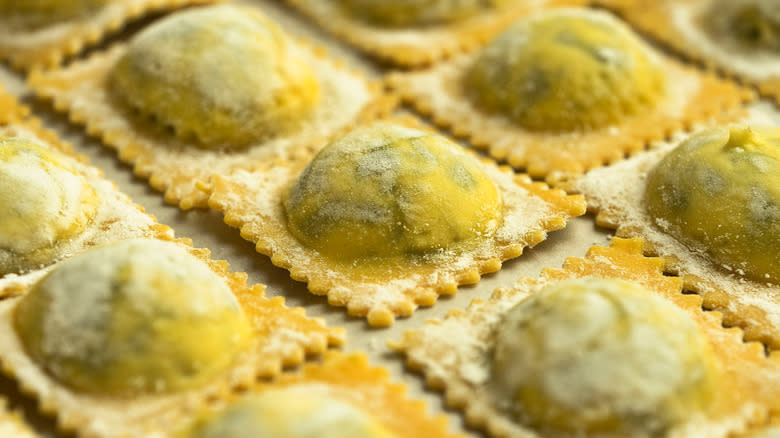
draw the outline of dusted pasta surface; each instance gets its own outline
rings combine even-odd
[[[673,304],[639,286],[622,280],[587,278],[563,281],[546,287],[518,304],[507,313],[498,328],[493,362],[492,383],[504,408],[520,422],[547,436],[556,437],[611,436],[653,437],[666,436],[672,428],[711,406],[723,381],[708,340],[691,318]]]
[[[465,74],[463,86],[469,98],[483,110],[502,114],[526,129],[537,131],[570,131],[597,128],[619,123],[626,118],[653,107],[663,95],[665,84],[664,72],[648,47],[626,26],[604,12],[572,9],[544,13],[522,21],[507,30],[485,47]]]
[[[23,272],[53,262],[56,256],[54,247],[59,241],[70,238],[83,231],[95,215],[99,201],[96,191],[75,169],[66,162],[66,158],[58,152],[26,139],[11,137],[0,137],[0,275]]]
[[[121,101],[165,126],[172,127],[179,137],[194,140],[194,145],[203,148],[237,148],[293,130],[305,119],[317,102],[320,94],[319,84],[310,65],[293,50],[288,38],[276,24],[259,11],[230,5],[191,9],[165,18],[145,29],[131,41],[125,54],[119,59],[110,76],[111,90]]]
[[[660,228],[692,247],[706,252],[719,264],[760,281],[780,281],[780,128],[743,125],[734,125],[726,127],[716,127],[698,132],[664,157],[649,174],[645,194],[647,211]]]
[[[37,283],[22,299],[14,313],[14,325],[23,345],[34,361],[54,378],[75,390],[107,396],[124,396],[181,390],[204,384],[231,363],[249,335],[249,325],[235,297],[225,283],[201,261],[173,243],[147,239],[131,239],[92,250],[65,261]]]
[[[344,260],[371,257],[409,257],[448,249],[492,233],[500,226],[502,218],[502,200],[497,187],[484,173],[475,159],[450,140],[436,134],[387,124],[376,124],[371,126],[357,129],[330,144],[316,156],[291,187],[284,202],[290,231],[305,245],[329,256]]]
[[[392,434],[367,414],[363,413],[357,408],[311,388],[293,386],[288,388],[272,390],[248,396],[219,411],[201,416],[187,429],[176,436],[176,438],[251,438],[264,437],[287,438],[393,438]]]

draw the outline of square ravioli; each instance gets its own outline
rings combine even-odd
[[[582,173],[588,169],[616,161],[645,148],[650,141],[662,139],[674,132],[715,116],[730,117],[725,112],[752,98],[752,92],[679,64],[667,58],[643,41],[626,25],[607,12],[581,8],[561,8],[542,12],[519,20],[479,51],[441,63],[426,71],[390,74],[387,84],[420,112],[477,147],[485,149],[495,158],[538,178],[545,177],[554,184],[557,172]]]
[[[596,169],[563,187],[570,192],[583,194],[599,225],[615,229],[620,237],[642,236],[647,242],[648,253],[666,258],[668,271],[683,277],[686,289],[701,294],[706,308],[722,311],[726,324],[743,328],[747,340],[759,340],[774,349],[780,348],[780,278],[780,254],[777,183],[774,179],[778,160],[779,130],[765,125],[767,118],[755,108],[750,117],[739,123],[711,128],[660,145],[653,150],[606,168]]]
[[[476,1],[432,0],[405,0],[399,1],[377,0],[285,0],[292,6],[329,32],[367,53],[381,60],[404,67],[420,67],[481,45],[518,17],[539,10],[552,7],[584,5],[588,0],[546,0],[531,2],[516,2],[504,0]]]
[[[409,367],[423,373],[429,385],[444,392],[448,405],[463,411],[468,424],[485,429],[493,437],[707,437],[727,437],[767,420],[768,414],[779,409],[780,365],[777,354],[766,358],[763,345],[743,342],[740,329],[724,329],[719,313],[702,311],[700,296],[683,293],[681,279],[663,275],[663,259],[643,257],[641,239],[613,239],[610,248],[592,247],[585,258],[568,258],[561,269],[545,269],[538,279],[520,278],[512,288],[498,288],[489,300],[473,300],[467,311],[452,310],[444,320],[428,321],[423,328],[405,333],[402,339],[390,346],[405,353]]]
[[[320,354],[343,342],[344,329],[326,327],[321,320],[307,318],[302,308],[285,308],[283,298],[266,299],[263,285],[248,286],[245,273],[230,273],[226,262],[209,260],[209,250],[194,249],[184,240],[128,239],[84,252],[54,266],[48,273],[17,297],[0,301],[0,361],[4,372],[17,381],[23,392],[37,398],[42,411],[55,416],[62,431],[75,431],[82,437],[145,437],[185,420],[189,410],[204,399],[222,397],[232,391],[252,385],[258,377],[277,376],[283,366],[296,366],[308,355]]]
[[[569,218],[585,213],[583,198],[570,196],[495,165],[491,160],[477,158],[443,135],[383,122],[360,127],[333,141],[308,162],[303,159],[253,171],[238,171],[228,177],[216,176],[211,180],[209,206],[224,213],[226,223],[240,229],[242,237],[256,244],[257,251],[270,257],[273,263],[290,271],[292,279],[306,282],[312,294],[327,295],[329,304],[346,307],[350,315],[367,316],[369,325],[384,326],[392,324],[394,317],[411,315],[418,306],[431,306],[440,294],[455,294],[458,285],[478,282],[482,274],[498,271],[503,261],[520,255],[525,246],[533,246],[545,239],[547,232],[563,228]]]
[[[206,180],[213,173],[226,175],[234,170],[250,168],[265,162],[293,157],[322,146],[331,137],[364,119],[369,119],[392,108],[394,100],[382,95],[379,87],[327,58],[324,52],[289,37],[272,21],[257,9],[232,5],[222,5],[185,10],[172,14],[141,31],[130,41],[59,70],[31,75],[29,83],[38,95],[52,100],[56,109],[68,112],[71,120],[86,125],[87,131],[118,151],[119,159],[134,165],[135,174],[148,179],[152,187],[165,192],[165,200],[186,209],[206,206],[206,198],[195,186],[197,180]]]
[[[285,438],[302,438],[309,437],[334,438],[466,438],[462,435],[448,433],[447,420],[444,416],[428,417],[425,403],[407,398],[405,385],[389,382],[387,369],[369,366],[366,356],[357,353],[347,354],[328,352],[321,363],[306,365],[294,373],[284,373],[270,383],[260,383],[240,393],[235,393],[222,400],[213,401],[197,411],[176,436],[180,438],[233,437],[243,436]]]
[[[123,239],[138,237],[170,238],[173,234],[171,229],[158,223],[103,176],[102,171],[89,165],[85,158],[74,153],[70,145],[59,140],[53,133],[41,128],[39,120],[28,117],[13,117],[17,120],[0,125],[0,218],[0,297],[17,295],[36,281],[57,262],[90,248]],[[11,109],[15,113],[26,114],[26,109]]]
[[[598,0],[606,7],[613,9],[640,30],[661,43],[690,58],[748,84],[754,85],[762,95],[770,97],[780,104],[780,11],[775,0],[705,0],[701,1],[687,0],[663,0],[648,2],[633,0]]]
[[[81,52],[85,47],[98,43],[106,34],[117,31],[129,21],[147,14],[157,13],[189,5],[212,3],[220,0],[22,0],[1,0],[0,5],[0,59],[9,61],[15,68],[27,70],[52,68],[58,65],[64,60]]]

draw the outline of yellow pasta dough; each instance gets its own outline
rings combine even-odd
[[[730,269],[740,271],[757,280],[780,281],[780,128],[743,125],[706,129],[692,136],[664,157],[648,175],[645,197],[648,212],[663,230],[695,248],[701,248],[712,256],[714,260]]]
[[[290,131],[298,125],[314,107],[319,97],[319,86],[311,66],[291,50],[289,40],[275,23],[256,10],[225,5],[195,9],[175,14],[149,27],[134,38],[110,75],[111,89],[123,102],[173,128],[180,138],[195,137],[197,146],[207,148],[236,148]]]
[[[112,0],[0,0],[0,14],[9,19],[11,25],[24,29],[33,29],[53,24],[62,21],[80,17],[110,2]]]
[[[663,95],[665,75],[660,63],[648,49],[626,27],[607,15],[581,9],[574,13],[564,10],[549,12],[520,22],[503,33],[486,47],[465,74],[466,95],[485,111],[501,113],[526,129],[544,131],[569,131],[608,126],[654,106]]]
[[[708,408],[713,402],[720,384],[720,371],[706,337],[691,317],[672,303],[633,283],[612,279],[582,278],[562,282],[546,287],[509,310],[498,327],[494,357],[493,385],[515,419],[549,437],[582,437],[586,436],[653,437],[667,436],[668,431]]]
[[[202,384],[229,365],[248,337],[249,326],[236,298],[225,283],[204,263],[173,243],[147,239],[131,239],[89,251],[65,261],[37,283],[22,299],[14,313],[14,326],[25,348],[36,363],[54,378],[78,391],[103,395],[122,396],[181,390]]]
[[[449,249],[479,236],[491,235],[501,224],[502,201],[497,187],[484,173],[475,159],[462,151],[459,146],[439,135],[389,124],[377,124],[370,127],[357,129],[329,145],[318,154],[293,184],[284,201],[290,231],[304,244],[324,254],[343,260],[371,257],[405,257]]]
[[[41,146],[30,140],[13,137],[0,137],[0,275],[23,272],[33,268],[51,263],[54,259],[55,245],[80,233],[90,222],[96,214],[99,201],[96,191],[77,171],[69,166],[55,150]]]
[[[186,430],[177,435],[176,438],[252,438],[263,437],[286,438],[390,438],[394,436],[380,423],[358,409],[314,388],[290,386],[286,388],[271,390],[248,396],[214,413],[204,415]]]
[[[442,24],[461,20],[482,12],[512,3],[508,0],[394,0],[337,0],[348,14],[358,17],[374,25],[394,27],[418,26]]]

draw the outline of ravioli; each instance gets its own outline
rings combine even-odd
[[[96,215],[100,201],[97,192],[81,174],[67,163],[66,159],[58,152],[40,145],[31,140],[15,137],[0,137],[0,275],[24,272],[53,262],[58,256],[57,245],[81,233],[90,223]]]
[[[759,281],[780,282],[780,175],[780,128],[741,124],[703,130],[688,138],[668,154],[649,172],[645,194],[647,210],[660,228],[696,249],[706,251],[716,262]]]
[[[473,239],[492,235],[501,224],[503,212],[500,193],[474,158],[466,154],[456,145],[442,136],[397,126],[382,124],[356,130],[332,143],[318,154],[296,180],[284,202],[290,230],[303,244],[330,256],[349,261],[360,258],[377,257],[382,258],[405,257],[452,249]]]
[[[203,384],[230,365],[248,337],[249,325],[235,297],[223,280],[212,272],[206,265],[175,244],[149,239],[132,239],[95,249],[65,261],[38,282],[20,302],[14,314],[14,326],[24,346],[35,362],[59,381],[78,391],[103,395],[125,396],[182,390]]]
[[[484,110],[503,114],[519,125],[534,131],[574,131],[620,123],[627,118],[654,107],[665,92],[665,76],[658,58],[626,28],[600,14],[590,13],[575,14],[552,11],[537,18],[521,21],[500,35],[483,49],[466,74],[463,85],[470,99]]]
[[[287,34],[259,8],[243,5],[225,4],[216,6],[188,9],[168,15],[140,31],[126,43],[120,43],[60,69],[32,72],[29,81],[40,97],[53,100],[55,109],[67,112],[72,120],[87,126],[90,133],[101,138],[104,144],[117,150],[120,159],[132,165],[135,173],[164,193],[166,201],[185,209],[207,207],[207,196],[197,185],[207,184],[213,174],[228,175],[239,169],[263,167],[276,161],[311,155],[345,130],[384,115],[397,105],[397,99],[383,93],[379,81],[371,81],[332,57],[321,47]]]
[[[288,39],[273,21],[256,11],[228,6],[218,6],[181,12],[150,26],[133,39],[127,50],[117,62],[111,74],[112,90],[121,100],[143,113],[153,117],[161,124],[172,127],[180,138],[194,137],[198,146],[206,148],[235,148],[290,131],[311,111],[319,95],[318,83],[310,66],[302,59],[290,51]]]
[[[176,438],[251,438],[263,437],[286,438],[390,438],[394,436],[380,423],[358,409],[331,396],[302,387],[291,386],[281,389],[271,390],[251,395],[229,405],[225,408],[209,415],[203,415],[187,429],[176,435]]]
[[[559,282],[542,289],[508,311],[498,325],[493,358],[492,386],[514,419],[547,436],[626,436],[639,437],[664,436],[691,417],[707,411],[712,404],[722,376],[706,337],[689,316],[671,303],[634,283],[611,279],[584,278]]]
[[[592,246],[583,258],[568,257],[560,269],[544,268],[538,278],[520,278],[509,288],[497,288],[488,300],[474,299],[466,311],[452,310],[443,319],[427,321],[422,327],[405,332],[401,340],[388,345],[405,354],[409,368],[423,373],[431,388],[443,391],[448,405],[461,411],[467,425],[481,429],[491,437],[570,438],[740,437],[750,425],[761,424],[780,407],[780,363],[766,354],[765,345],[744,341],[742,331],[724,327],[722,313],[703,310],[701,296],[685,293],[683,278],[663,274],[667,264],[663,258],[642,256],[644,240],[614,238],[608,247]]]
[[[742,115],[741,104],[756,97],[751,91],[674,61],[642,40],[628,25],[606,11],[586,8],[552,8],[523,17],[481,49],[437,64],[426,70],[390,73],[387,80],[389,88],[442,128],[468,140],[471,145],[486,150],[492,157],[553,185],[575,178],[593,168],[617,162],[686,127],[711,120],[733,121]]]
[[[408,316],[419,306],[431,306],[439,295],[456,293],[458,285],[478,282],[482,274],[499,270],[503,261],[522,255],[523,248],[543,241],[549,231],[563,228],[569,218],[583,214],[585,206],[580,197],[570,197],[541,183],[532,182],[526,175],[518,175],[485,159],[478,159],[444,136],[424,129],[412,118],[379,121],[355,129],[330,143],[312,158],[279,163],[273,166],[211,178],[209,206],[225,214],[225,223],[241,229],[241,237],[255,243],[258,252],[268,255],[274,264],[290,270],[291,278],[307,282],[311,293],[328,296],[329,304],[347,307],[348,313],[367,317],[370,325],[391,325],[396,315]]]

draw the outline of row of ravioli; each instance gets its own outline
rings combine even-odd
[[[646,235],[650,253],[667,256],[666,270],[681,275],[682,288],[702,294],[704,307],[722,310],[727,324],[744,327],[746,338],[773,345],[777,336],[773,277],[777,271],[777,198],[771,178],[777,165],[777,130],[742,124],[700,132],[668,154],[680,140],[578,179],[577,174],[643,149],[647,143],[709,119],[750,122],[757,118],[739,108],[752,94],[729,82],[679,64],[645,46],[627,27],[605,13],[581,9],[537,15],[508,30],[478,55],[458,57],[421,72],[393,74],[387,83],[437,123],[487,148],[493,156],[585,196],[601,223],[618,228],[619,235]],[[145,89],[177,47],[175,42],[147,66],[134,64],[132,50],[117,49],[56,72],[33,75],[30,84],[114,147],[170,199],[186,207],[210,204],[275,262],[320,295],[379,326],[389,324],[394,316],[406,314],[500,267],[502,261],[535,244],[585,208],[582,201],[465,154],[445,138],[420,129],[378,124],[356,130],[336,140],[309,162],[315,147],[297,149],[301,139],[273,144],[275,162],[211,177],[175,174],[168,183],[150,160],[187,167],[235,152],[193,151],[192,145],[233,145],[249,151],[232,121],[214,108],[187,99],[154,107],[162,91]],[[466,410],[466,417],[497,436],[528,433],[527,427],[553,436],[675,436],[723,436],[766,421],[777,393],[775,361],[760,356],[755,344],[745,346],[737,334],[703,329],[631,286],[585,282],[568,286],[567,292],[542,292],[499,319],[508,328],[497,331],[492,355],[457,357],[454,381],[438,372],[448,355],[431,344],[423,348],[436,352],[420,366],[436,370],[432,379]],[[320,69],[306,70],[291,55],[290,72],[282,68],[282,105],[262,117],[315,112],[323,100],[341,115],[349,112],[324,89]],[[537,357],[503,338],[545,338],[538,333],[560,330],[584,299],[582,325],[594,322],[604,309],[598,298],[617,303],[615,321],[560,349],[558,339],[538,345]],[[353,118],[316,138],[319,145],[386,104],[366,85],[368,103],[352,112]],[[157,138],[164,148],[178,149],[162,127],[172,127],[185,152],[176,156],[152,151],[143,137]],[[289,125],[241,120],[241,126],[262,128],[249,134],[253,138],[290,139],[280,132],[268,133],[262,127]],[[133,112],[114,105],[115,91],[126,105],[154,117],[154,122],[127,122]],[[188,90],[214,90],[213,71],[181,88]],[[161,27],[146,41],[160,41],[179,32]],[[167,74],[181,78],[187,60],[176,59]],[[502,395],[479,392],[462,392],[479,385],[496,385]],[[209,65],[236,69],[224,53]],[[180,195],[170,188],[183,180],[191,193]],[[551,314],[549,323],[534,313],[539,306]],[[208,45],[216,32],[197,32]],[[650,367],[668,359],[674,366],[658,369]],[[313,132],[311,124],[287,132]],[[697,303],[687,312],[699,316],[701,303]],[[577,352],[582,344],[593,346],[593,351]],[[492,325],[479,323],[480,330],[494,331]],[[715,393],[735,394],[729,402]],[[659,342],[647,347],[643,335]],[[625,386],[611,380],[625,375]],[[333,80],[349,90],[344,79]],[[485,360],[495,363],[487,373]],[[241,96],[229,95],[231,105]]]
[[[420,407],[397,400],[402,390],[387,385],[385,372],[368,368],[360,357],[326,353],[323,365],[309,365],[296,374],[281,375],[273,383],[257,385],[254,380],[268,364],[285,356],[265,349],[277,330],[296,328],[313,340],[303,347],[321,353],[324,339],[300,327],[304,317],[264,298],[261,286],[246,288],[244,276],[227,274],[227,266],[208,261],[206,252],[192,251],[165,233],[156,239],[131,239],[93,249],[58,263],[25,287],[13,289],[20,297],[0,301],[0,360],[8,372],[58,416],[64,428],[74,428],[85,436],[327,436],[430,436],[442,433],[442,424],[420,417]],[[498,290],[490,301],[475,301],[468,312],[452,312],[444,322],[429,322],[423,329],[408,333],[393,347],[407,353],[411,367],[424,370],[431,385],[445,390],[449,404],[464,410],[468,423],[484,427],[494,436],[522,436],[527,433],[560,436],[722,436],[766,423],[770,413],[776,412],[780,367],[777,355],[766,357],[762,345],[744,343],[740,330],[724,330],[719,314],[702,311],[699,296],[682,294],[683,280],[663,275],[664,260],[643,257],[641,240],[615,240],[611,248],[593,248],[585,259],[569,259],[563,270],[546,270],[538,280],[520,279],[512,289]],[[41,137],[24,140],[18,136],[3,141],[9,168],[22,159],[35,160],[44,174],[60,180],[64,178],[49,167],[55,162],[68,163],[68,157],[42,145]],[[292,346],[297,352],[281,360],[301,361],[301,346]],[[83,196],[70,196],[64,202],[78,202]],[[329,333],[331,343],[339,343],[337,333]],[[390,420],[401,415],[400,425]]]
[[[0,228],[2,271],[0,287],[0,362],[5,373],[16,381],[24,394],[36,398],[43,413],[56,417],[58,430],[86,437],[171,437],[184,438],[272,436],[279,437],[451,437],[446,419],[429,417],[424,403],[407,399],[405,385],[390,382],[387,370],[370,366],[364,354],[342,353],[329,348],[344,345],[344,329],[326,327],[321,320],[307,317],[302,309],[287,308],[282,297],[267,298],[263,284],[248,286],[246,273],[229,273],[227,262],[210,260],[209,250],[193,248],[187,239],[175,239],[171,229],[158,223],[71,149],[4,94],[0,131]],[[19,415],[9,412],[1,395],[0,436],[38,437]],[[307,357],[320,359],[298,367]]]
[[[282,363],[294,364],[302,360],[302,350],[322,353],[327,344],[340,344],[339,334],[263,296],[262,286],[246,287],[244,276],[227,273],[227,265],[208,261],[207,251],[194,251],[133,206],[139,216],[135,221],[156,233],[156,239],[126,239],[75,255],[30,278],[5,278],[3,292],[19,296],[0,301],[0,360],[8,372],[58,416],[64,428],[74,428],[85,436],[286,436],[412,436],[398,433],[443,433],[441,422],[405,417],[421,410],[398,400],[398,390],[385,385],[385,372],[368,368],[360,357],[326,353],[324,362],[258,386],[253,380],[259,375],[274,375]],[[643,257],[641,240],[614,240],[612,248],[594,248],[585,259],[569,259],[563,270],[546,270],[538,280],[520,279],[514,289],[498,290],[489,302],[476,301],[467,312],[452,312],[445,322],[431,322],[393,346],[407,354],[412,367],[424,370],[430,383],[445,390],[449,404],[464,409],[468,423],[483,427],[496,437],[535,433],[550,436],[722,436],[766,423],[768,415],[777,411],[780,365],[777,354],[766,358],[762,345],[744,343],[740,330],[724,330],[719,314],[703,311],[700,297],[683,294],[683,279],[663,276],[664,260]],[[81,186],[65,179],[75,177],[86,183],[87,169],[75,159],[46,145],[39,127],[10,122],[15,136],[3,140],[4,175],[15,176],[14,168],[39,169],[47,188],[68,188],[76,192],[58,197],[63,204],[35,211],[79,211],[88,215],[100,192],[95,181]],[[433,135],[406,128],[386,126],[380,153],[397,148],[401,159],[419,159]],[[60,214],[51,214],[36,223],[44,240],[63,241]],[[310,340],[278,350],[269,346],[281,330],[297,330]],[[444,166],[443,180],[478,184],[474,169]],[[353,151],[366,143],[353,132],[345,141]],[[30,198],[8,200],[9,210],[31,204]],[[394,130],[417,136],[387,143]],[[325,161],[325,177],[332,178],[332,162]],[[443,157],[458,151],[454,150],[426,152]],[[19,188],[31,178],[5,185]],[[377,385],[386,392],[377,403]],[[242,388],[251,395],[236,395],[234,388]],[[389,420],[400,415],[405,419],[398,425]],[[479,162],[461,157],[460,165]],[[89,219],[80,225],[100,226]],[[410,152],[413,141],[424,141]],[[116,205],[99,208],[119,210]]]
[[[225,213],[225,220],[297,280],[306,281],[310,290],[376,325],[389,325],[396,316],[408,316],[420,305],[432,305],[438,295],[453,293],[459,284],[471,283],[545,238],[547,232],[564,227],[566,219],[584,213],[582,201],[486,163],[463,165],[460,158],[404,158],[404,148],[450,141],[441,137],[404,146],[405,139],[424,135],[386,127],[351,129],[377,119],[386,119],[395,102],[360,74],[348,70],[312,45],[290,37],[257,9],[223,5],[177,12],[144,29],[129,41],[55,71],[32,73],[29,82],[33,89],[113,148],[170,201],[186,208],[209,206]],[[686,127],[711,121],[733,121],[745,116],[741,103],[754,97],[750,90],[671,60],[644,42],[626,25],[606,12],[583,8],[557,8],[544,4],[504,32],[478,53],[453,58],[424,71],[391,74],[385,83],[419,110],[477,146],[487,146],[492,156],[555,183],[566,182],[590,168],[616,161]],[[386,137],[400,141],[386,151],[380,148]],[[408,174],[422,173],[426,176],[413,182]],[[449,184],[438,171],[453,175]],[[469,181],[456,180],[465,171]]]

